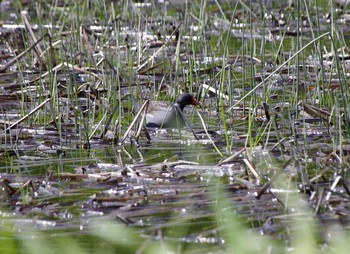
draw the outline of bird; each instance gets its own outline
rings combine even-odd
[[[148,106],[146,113],[146,127],[155,128],[176,128],[180,129],[186,125],[182,112],[184,108],[188,105],[192,105],[196,106],[200,104],[198,102],[194,96],[188,93],[183,93],[176,99],[175,103],[171,106],[163,102],[151,101]]]

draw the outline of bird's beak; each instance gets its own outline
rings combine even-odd
[[[193,96],[192,98],[192,105],[196,106],[200,106],[200,104]]]

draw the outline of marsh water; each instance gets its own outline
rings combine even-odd
[[[167,248],[158,250],[160,254],[170,250],[176,253],[224,253],[230,250],[227,234],[235,223],[227,224],[231,216],[241,223],[245,231],[254,236],[247,243],[258,237],[260,241],[266,239],[275,254],[294,249],[293,239],[302,226],[294,220],[302,220],[306,225],[320,229],[317,244],[325,247],[332,234],[348,231],[349,211],[348,143],[350,134],[348,112],[349,7],[346,2],[326,1],[212,1],[82,1],[75,3],[68,1],[2,1],[0,31],[0,167],[1,193],[0,214],[3,248],[18,253],[65,250],[67,245],[92,253],[102,249],[113,253],[150,252],[159,244]],[[157,100],[172,103],[181,92],[193,93],[202,105],[198,107],[186,106],[184,113],[191,125],[180,130],[146,128],[142,126],[142,116],[132,123],[145,100]]]

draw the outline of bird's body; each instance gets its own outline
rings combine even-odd
[[[189,105],[193,105],[195,106],[199,104],[192,95],[188,94],[189,93],[184,93],[178,97],[174,105],[170,106],[168,104],[161,102],[157,102],[151,101],[148,106],[146,117],[146,127],[163,128],[181,128],[186,125],[181,113],[185,106]]]

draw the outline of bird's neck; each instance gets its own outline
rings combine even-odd
[[[174,107],[175,106],[177,105],[180,109],[182,112],[183,110],[185,106],[185,105],[180,104],[178,103],[174,103]]]

